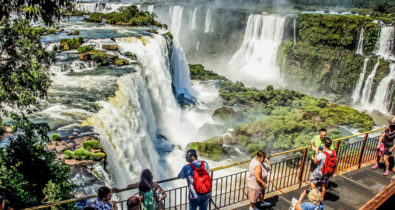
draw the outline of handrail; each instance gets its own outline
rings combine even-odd
[[[54,206],[71,203],[92,198],[97,197],[97,193],[93,195],[87,196],[79,198],[75,198],[43,205],[27,208],[25,209],[28,210],[39,209],[48,208]],[[250,162],[250,160],[247,160],[243,161],[222,166],[211,169],[210,172],[212,172],[224,169],[246,164]],[[375,132],[380,131],[385,129],[387,128],[381,128],[377,129],[344,137],[332,140],[334,141],[332,142],[342,141],[350,138]],[[305,150],[310,148],[310,146],[304,146],[306,147],[302,147],[295,149],[289,150],[271,155],[269,155],[269,157],[273,157],[282,155],[294,152]],[[139,188],[138,187],[138,183],[133,183],[132,187],[126,188],[121,189],[114,193],[118,193],[135,189]],[[162,183],[172,181],[179,179],[178,177],[174,177],[166,179],[162,180],[156,182],[158,183]]]

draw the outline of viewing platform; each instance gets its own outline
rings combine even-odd
[[[371,167],[376,158],[376,149],[380,136],[384,129],[382,128],[333,140],[337,156],[336,174],[331,179],[330,185],[325,197],[325,202],[326,209],[386,209],[395,198],[395,181],[391,181],[391,176],[383,176],[384,164],[378,169],[372,171]],[[272,206],[263,209],[289,209],[293,197],[299,199],[301,192],[310,187],[310,156],[312,152],[309,146],[299,148],[271,155],[271,170],[268,177],[268,186],[265,192],[265,200],[271,202]],[[247,194],[246,178],[248,173],[247,168],[250,160],[243,161],[209,170],[212,178],[212,195],[209,209],[249,209]],[[157,181],[165,189],[167,196],[164,202],[166,209],[184,210],[189,209],[188,198],[188,189],[185,181],[181,182],[176,178]],[[79,202],[97,196],[92,195],[86,197],[67,200],[51,204],[35,207],[28,209],[47,209],[53,206]],[[121,189],[122,198],[129,197],[138,193],[137,184],[131,189]],[[126,209],[126,199],[117,202],[119,209]],[[226,169],[226,173],[221,172]]]

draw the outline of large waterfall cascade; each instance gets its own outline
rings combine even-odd
[[[373,80],[376,74],[379,64],[379,60],[378,58],[377,62],[373,68],[372,72],[370,73],[365,82],[365,83],[364,87],[362,91],[361,104],[365,107],[369,106],[370,104],[370,97],[372,89]]]
[[[364,35],[364,28],[361,28],[360,34],[357,47],[356,50],[356,54],[358,54],[363,55],[363,51]]]
[[[195,6],[192,16],[191,21],[190,25],[191,23],[191,29],[194,30],[196,29],[196,26],[197,22],[196,24],[197,20],[197,16],[196,18],[198,8],[196,7]]]
[[[147,11],[151,14],[154,12],[154,5],[148,5]]]
[[[211,22],[212,17],[211,10],[209,9],[207,9],[205,20],[205,26],[204,31],[205,33],[209,33],[210,32]]]
[[[391,83],[394,87],[395,85],[395,63],[391,63],[390,66],[390,72],[386,77],[382,79],[378,87],[377,88],[372,104],[379,110],[388,110],[390,109],[391,97],[394,92],[393,91],[395,90],[391,89]]]
[[[280,71],[276,63],[278,49],[282,41],[284,30],[285,17],[278,15],[265,15],[255,14],[249,16],[243,42],[240,48],[233,56],[228,65],[231,70],[232,68],[231,74],[227,74],[230,78],[247,81],[258,81],[258,86],[263,84],[260,82],[272,83],[281,84]]]
[[[366,72],[367,66],[367,62],[368,64],[369,59],[367,56],[364,60],[362,71],[360,74],[360,76],[353,93],[352,96],[353,102],[358,102],[361,96],[362,85],[363,85],[364,80]]]

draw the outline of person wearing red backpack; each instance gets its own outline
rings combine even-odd
[[[322,200],[324,200],[325,194],[329,184],[330,178],[334,173],[336,168],[336,155],[335,150],[331,150],[332,140],[326,136],[323,151],[319,153],[315,156],[314,163],[318,165],[317,166],[315,170],[311,173],[310,179],[311,183],[311,189],[315,189],[318,184],[322,184]]]
[[[209,174],[209,167],[206,161],[199,161],[197,155],[196,150],[191,149],[186,152],[186,160],[189,164],[185,165],[180,172],[178,176],[180,178],[186,179],[188,184],[189,192],[189,204],[190,210],[195,210],[199,207],[200,210],[207,210],[208,205],[211,198],[211,188],[212,182],[211,178]]]

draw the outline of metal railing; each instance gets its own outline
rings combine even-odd
[[[265,194],[293,186],[301,187],[302,183],[309,180],[311,159],[310,156],[312,152],[309,146],[300,148],[286,151],[270,155],[270,157],[289,156],[293,156],[290,158],[284,158],[280,161],[272,163],[271,170],[267,179],[268,185]],[[385,128],[381,128],[371,131],[357,134],[333,140],[337,156],[337,172],[349,169],[355,167],[360,168],[362,164],[376,159],[376,148],[379,140],[379,136],[369,138],[368,134],[382,131]],[[238,172],[222,176],[216,174],[215,172],[229,168],[244,165],[250,162],[250,160],[243,161],[215,168],[210,170],[210,174],[212,178],[212,194],[209,209],[217,209],[247,200],[246,187],[246,178],[248,174],[245,169]],[[175,209],[180,210],[185,209],[189,209],[188,189],[184,182],[184,186],[165,190],[167,197],[162,201],[166,209]],[[27,209],[37,209],[48,208],[59,205],[67,204],[96,197],[98,195],[92,195],[86,197],[68,200],[30,208]],[[129,196],[137,193],[137,186],[130,189],[122,189],[121,192],[127,192]],[[345,143],[345,141],[354,137],[363,136],[363,140],[360,140],[353,143]],[[127,209],[126,200],[122,200],[118,202],[119,209]],[[158,181],[156,183],[166,183],[177,180],[179,178],[172,178],[164,180]],[[302,156],[299,152],[303,152]]]

